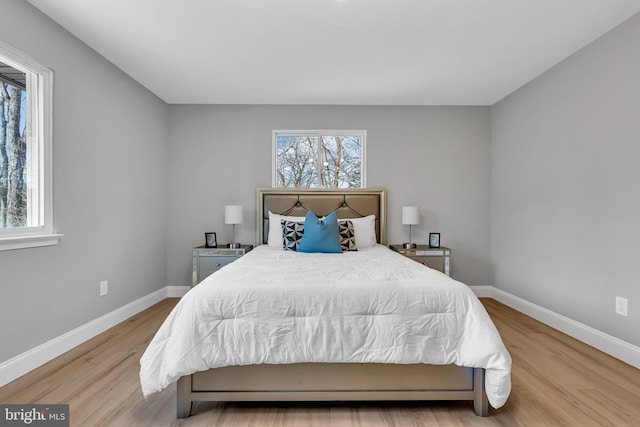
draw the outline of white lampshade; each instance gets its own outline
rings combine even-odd
[[[419,224],[419,211],[417,206],[406,206],[402,208],[402,225],[414,225]]]
[[[226,205],[225,208],[225,224],[243,224],[243,209],[241,205]]]

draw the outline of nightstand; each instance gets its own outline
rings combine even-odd
[[[212,248],[201,246],[192,249],[192,287],[199,283],[211,274],[242,256],[253,249],[253,245],[241,245],[240,248],[228,248],[224,245]]]
[[[450,275],[450,258],[451,250],[446,247],[432,248],[427,245],[419,245],[414,249],[404,249],[403,245],[390,245],[389,248],[405,256],[436,270],[440,271],[447,275]]]

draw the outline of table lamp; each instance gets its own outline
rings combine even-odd
[[[235,233],[235,224],[243,224],[243,209],[241,205],[226,205],[225,208],[225,224],[232,224],[233,228],[233,243],[229,243],[229,248],[239,248],[240,244],[236,242]]]
[[[402,209],[402,221],[403,225],[409,225],[409,237],[410,235],[409,243],[404,243],[403,245],[404,249],[416,249],[416,244],[412,243],[411,236],[411,226],[419,224],[419,211],[417,206],[403,206]]]

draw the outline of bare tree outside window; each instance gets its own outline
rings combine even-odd
[[[27,204],[28,200],[27,189],[27,152],[26,129],[26,99],[27,93],[25,89],[18,87],[21,82],[7,83],[11,78],[5,77],[0,80],[0,228],[26,227],[27,223]],[[3,75],[10,75],[4,71],[11,68],[0,62],[3,67]],[[17,73],[21,73],[19,70],[11,69]]]
[[[277,157],[276,161],[277,165],[276,171],[277,175],[277,187],[294,188],[313,188],[318,186],[318,172],[316,155],[317,155],[318,140],[317,136],[305,135],[307,136],[278,135],[277,140]]]
[[[274,132],[275,160],[274,186],[288,188],[355,188],[364,187],[363,172],[364,146],[365,140],[363,131],[355,131],[351,134],[337,133],[324,133],[297,131],[295,132]]]

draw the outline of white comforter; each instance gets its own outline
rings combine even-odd
[[[504,404],[510,392],[510,375],[511,359],[494,325],[478,299],[467,286],[381,246],[340,254],[309,254],[278,250],[262,245],[210,276],[187,293],[172,311],[151,342],[141,359],[140,379],[144,396],[161,390],[182,376],[211,368],[233,365],[264,364],[282,364],[306,362],[399,363],[453,364],[486,369],[485,388],[491,405],[497,409]]]

